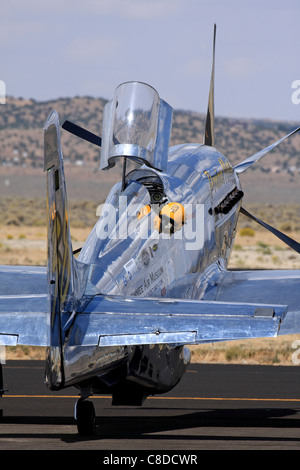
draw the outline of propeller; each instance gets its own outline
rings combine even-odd
[[[70,121],[66,120],[62,125],[62,129],[66,130],[74,135],[100,147],[102,143],[102,139],[98,136],[83,128],[75,124]],[[73,250],[73,255],[78,253],[81,251],[82,247],[75,250]]]
[[[215,51],[216,29],[216,24],[214,24],[213,50],[213,59],[211,77],[209,96],[208,106],[206,119],[204,144],[210,146],[214,147],[214,79],[215,57]]]
[[[251,166],[262,157],[267,153],[272,150],[282,142],[300,130],[300,126],[285,136],[274,143],[256,153],[253,156],[249,157],[240,163],[235,166],[234,169],[236,173],[241,173],[248,169]]]
[[[66,130],[74,135],[100,147],[101,147],[102,143],[102,139],[98,136],[70,121],[66,120],[62,125],[62,129]],[[127,159],[125,157],[123,162],[122,183],[122,192],[125,188],[125,184],[126,162]],[[113,134],[113,140],[115,144],[119,144],[119,142]],[[73,254],[77,253],[77,252],[81,250],[76,250]]]
[[[265,222],[264,222],[253,215],[246,210],[242,207],[241,206],[240,212],[249,218],[253,220],[268,230],[281,240],[291,248],[300,254],[300,243],[299,243]]]
[[[83,128],[67,120],[62,124],[62,128],[75,135],[91,143],[100,147],[101,147],[102,143],[102,139],[98,136]]]

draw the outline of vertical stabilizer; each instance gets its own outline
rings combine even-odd
[[[47,379],[48,384],[51,389],[60,388],[63,384],[62,349],[62,323],[64,312],[72,312],[73,307],[74,261],[71,242],[68,216],[66,191],[63,161],[60,139],[60,130],[58,114],[54,110],[49,117],[44,127],[44,169],[47,174],[47,207],[48,229],[48,289],[50,301],[50,346],[48,356]]]
[[[213,49],[213,57],[211,77],[209,96],[207,113],[206,120],[205,129],[204,144],[214,147],[214,79],[215,57],[215,50],[216,28],[216,23],[214,26]]]

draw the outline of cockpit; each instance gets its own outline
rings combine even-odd
[[[100,169],[108,169],[114,166],[117,158],[123,157],[125,160],[128,158],[152,168],[162,171],[166,170],[168,158],[168,153],[173,111],[171,107],[164,101],[159,96],[155,89],[145,83],[137,82],[126,82],[117,87],[113,100],[107,103],[104,109],[103,116],[101,158]]]
[[[162,178],[155,171],[141,168],[141,169],[131,171],[125,178],[125,185],[127,186],[130,182],[135,181],[141,184],[148,190],[150,198],[150,204],[157,204],[161,205],[167,201],[167,197],[164,190],[164,184]]]
[[[171,236],[174,232],[182,227],[184,222],[184,213],[182,204],[173,202],[174,189],[170,191],[170,185],[164,172],[167,168],[172,117],[172,109],[165,101],[161,100],[157,92],[151,86],[138,82],[127,82],[117,88],[113,99],[105,105],[103,117],[100,170],[108,170],[115,165],[117,159],[123,159],[123,174],[122,181],[113,187],[101,209],[101,215],[98,221],[81,251],[78,261],[94,267],[89,273],[90,285],[97,284],[102,272],[106,283],[108,275],[115,280],[124,268],[120,261],[126,252],[127,262],[132,258],[139,259],[139,253],[143,252],[145,243],[151,243],[151,240],[158,240],[162,234]],[[132,160],[143,166],[126,173],[126,159]]]

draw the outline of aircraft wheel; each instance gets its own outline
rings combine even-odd
[[[94,406],[91,401],[86,401],[79,399],[76,404],[76,417],[78,433],[83,436],[93,435],[95,431],[95,424],[96,418]]]

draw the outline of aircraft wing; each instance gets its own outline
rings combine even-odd
[[[251,270],[247,271],[224,271],[222,280],[219,284],[215,300],[222,302],[229,302],[233,299],[237,301],[261,303],[274,303],[282,305],[287,305],[287,312],[279,331],[279,335],[296,334],[300,334],[300,291],[299,287],[300,277],[300,270]]]
[[[21,266],[0,266],[0,345],[14,346],[19,345],[47,346],[49,342],[48,335],[48,326],[49,310],[47,298],[46,272],[46,268],[41,267]]]
[[[171,343],[176,344],[198,344],[198,343],[250,338],[276,336],[282,320],[286,311],[286,307],[281,305],[267,304],[240,303],[174,299],[148,298],[133,297],[127,298],[112,296],[96,295],[82,313],[77,313],[74,319],[68,335],[70,346],[81,345],[89,346],[93,345],[104,346]]]
[[[83,313],[78,313],[67,322],[64,328],[69,330],[69,345],[97,345],[102,346],[170,343],[175,344],[190,344],[262,337],[271,337],[283,334],[300,333],[300,291],[298,287],[300,271],[227,271],[218,287],[218,293],[213,300],[188,300],[182,299],[129,297],[97,295],[89,303]],[[49,345],[50,318],[46,287],[46,267],[26,267],[0,266],[0,345],[30,345],[45,346]]]

